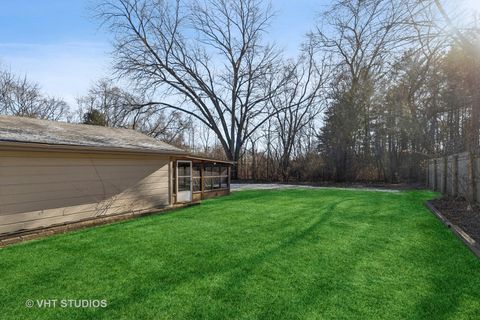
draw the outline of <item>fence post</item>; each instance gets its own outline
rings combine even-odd
[[[473,204],[476,200],[476,178],[475,161],[475,157],[473,152],[469,152],[468,157],[468,187],[468,200]]]
[[[470,165],[468,173],[469,173],[470,178],[469,180],[470,184],[469,191],[470,195],[470,199],[474,204],[477,199],[477,173],[475,169],[475,154],[471,151],[468,155],[468,162]]]
[[[426,185],[427,189],[430,188],[430,160],[428,160],[430,159],[426,160]]]
[[[456,155],[453,157],[452,170],[452,176],[453,182],[452,180],[453,185],[452,190],[452,195],[453,197],[457,197],[458,195],[458,155]]]
[[[446,192],[447,194],[447,184],[448,162],[448,158],[446,155],[443,159],[443,174],[442,179],[441,192],[445,194]]]

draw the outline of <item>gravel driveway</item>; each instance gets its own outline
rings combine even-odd
[[[231,183],[231,191],[254,190],[277,189],[305,188],[312,189],[310,188],[321,189],[330,189],[328,188],[335,189],[354,190],[369,191],[384,192],[388,192],[395,193],[401,191],[393,189],[373,188],[364,188],[356,187],[358,188],[352,187],[351,188],[345,187],[331,187],[317,186],[301,185],[289,184],[267,183]]]

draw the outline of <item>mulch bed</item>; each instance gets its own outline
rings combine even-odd
[[[480,242],[480,208],[477,206],[470,206],[468,202],[462,199],[440,198],[429,202],[446,218],[453,224],[459,227],[479,244]]]

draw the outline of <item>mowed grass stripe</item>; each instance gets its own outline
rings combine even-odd
[[[3,319],[133,319],[318,319],[341,318],[396,319],[472,319],[480,314],[480,261],[424,207],[424,201],[433,197],[434,193],[423,191],[407,191],[396,193],[332,189],[292,189],[235,192],[231,196],[205,201],[199,206],[179,210],[169,214],[154,216],[88,229],[13,246],[0,250],[0,306]],[[108,307],[99,309],[55,308],[25,308],[25,299],[108,299]]]

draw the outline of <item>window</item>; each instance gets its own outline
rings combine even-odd
[[[205,164],[204,173],[204,191],[208,191],[220,189],[225,189],[229,187],[228,182],[228,166],[224,164],[219,164],[209,163]]]
[[[190,176],[190,169],[191,171],[190,163],[184,162],[178,162],[178,175],[179,177],[184,176]]]
[[[205,177],[204,180],[204,190],[207,191],[211,190],[213,189],[212,178],[208,177]]]
[[[183,191],[189,191],[191,190],[192,182],[191,175],[192,171],[192,167],[191,162],[185,161],[178,161],[176,164],[176,170],[174,170],[174,190],[178,191],[178,193],[182,192]]]
[[[193,179],[193,192],[200,192],[201,190],[201,174],[202,164],[200,163],[193,163],[192,169]]]
[[[193,163],[192,168],[193,177],[200,177],[201,175],[201,170],[202,164],[200,163]]]
[[[224,177],[222,175],[221,180],[221,188],[228,188],[228,176]]]
[[[210,164],[206,164],[205,166],[204,173],[206,177],[212,176],[213,174],[213,166]]]
[[[193,192],[200,192],[201,190],[201,178],[199,177],[194,177],[193,180]]]
[[[178,180],[178,191],[190,191],[190,178],[188,177],[179,177]]]
[[[220,169],[220,176],[228,177],[228,167],[225,166],[221,166]]]

